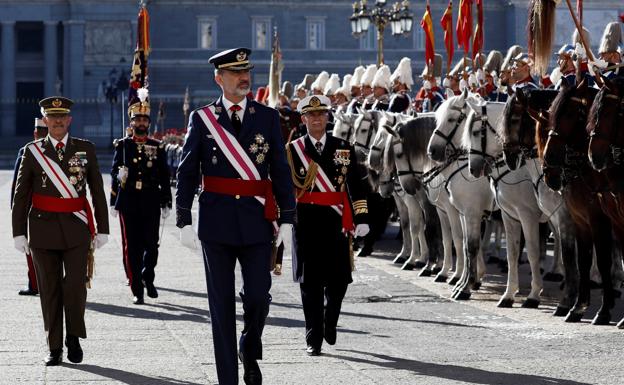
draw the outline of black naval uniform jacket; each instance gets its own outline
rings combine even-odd
[[[167,157],[162,142],[149,138],[142,144],[135,142],[132,137],[128,136],[115,142],[115,149],[111,173],[112,181],[110,199],[110,205],[121,212],[125,212],[143,207],[148,208],[160,207],[158,208],[172,207],[172,196],[170,187],[169,170],[167,164]],[[123,189],[118,179],[119,168],[125,165],[128,169],[128,175]]]
[[[293,262],[293,274],[296,282],[347,283],[352,283],[351,250],[350,239],[342,232],[342,219],[332,207],[302,203],[297,203],[297,218],[295,230],[296,242],[296,255]],[[354,225],[368,222],[366,200],[366,180],[358,167],[354,149],[347,141],[328,135],[321,154],[318,153],[307,134],[305,138],[305,153],[322,168],[333,184],[336,191],[347,190],[353,209]],[[306,172],[292,142],[287,145],[292,161],[291,166],[293,177],[301,183],[305,177]],[[348,161],[340,162],[337,156],[337,150],[349,151]],[[317,185],[313,185],[312,192],[318,192]]]

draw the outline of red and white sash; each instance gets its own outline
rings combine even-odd
[[[59,164],[44,154],[44,142],[40,141],[29,145],[28,148],[44,171],[47,175],[49,180],[59,192],[63,198],[80,198],[77,192],[67,176],[62,169]],[[88,225],[88,217],[85,210],[73,212],[73,214]]]
[[[235,137],[220,125],[215,114],[215,106],[208,106],[196,111],[216,141],[218,146],[233,167],[243,180],[261,180],[260,174],[252,160]],[[254,196],[263,206],[265,203],[265,198],[261,196]],[[273,227],[277,227],[275,222]]]
[[[320,166],[317,163],[317,174],[315,180],[315,184],[319,191],[324,192],[336,192],[335,188],[331,180]],[[305,152],[305,136],[292,141],[293,146],[307,173],[310,165],[311,159]],[[343,211],[342,205],[332,205],[331,207],[342,217]]]

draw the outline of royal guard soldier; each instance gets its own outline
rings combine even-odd
[[[354,69],[354,72],[352,76],[350,84],[351,90],[351,98],[360,98],[362,93],[360,85],[362,77],[366,69],[362,66],[360,65]]]
[[[610,22],[605,28],[601,40],[598,52],[600,56],[600,67],[602,67],[604,71],[602,75],[607,79],[612,79],[616,77],[624,77],[624,67],[619,66],[622,62],[622,55],[620,51],[623,41],[622,30],[619,22]]]
[[[304,98],[308,95],[311,86],[315,78],[314,75],[310,74],[306,74],[303,79],[301,83],[297,84],[295,87],[295,97],[299,98],[300,100]],[[294,109],[292,110],[296,110],[296,105]]]
[[[451,70],[444,80],[443,83],[443,87],[445,90],[444,94],[447,97],[459,95],[463,92],[460,86],[466,69],[469,65],[469,60],[466,58],[461,58]]]
[[[576,85],[576,76],[577,70],[574,63],[575,57],[575,47],[566,43],[559,50],[556,55],[557,57],[557,65],[549,77],[550,77],[551,82],[555,82],[555,89],[559,90],[563,84],[570,86]]]
[[[321,96],[309,96],[300,102],[298,107],[308,134],[288,144],[287,153],[293,182],[297,192],[296,252],[293,262],[294,281],[299,282],[305,319],[307,354],[313,356],[320,355],[323,339],[332,346],[336,343],[336,329],[342,302],[348,286],[352,281],[353,260],[351,238],[365,236],[368,232],[367,217],[366,186],[358,170],[354,148],[344,140],[328,135],[325,130],[331,105],[328,98]]]
[[[324,92],[323,94],[329,98],[331,102],[332,109],[336,109],[336,93],[340,86],[340,78],[338,74],[332,74],[325,85]]]
[[[316,95],[323,95],[325,90],[325,87],[330,77],[329,73],[325,71],[322,71],[316,78],[310,87],[311,89],[311,94]]]
[[[435,54],[433,63],[430,65],[426,65],[421,75],[424,84],[415,97],[416,103],[422,106],[422,112],[430,112],[435,111],[445,98],[442,90],[438,86],[438,79],[441,75],[442,67],[442,56],[438,54]]]
[[[505,102],[507,98],[507,94],[499,91],[499,75],[504,58],[501,52],[497,50],[493,50],[489,52],[483,67],[483,70],[485,78],[485,84],[483,88],[484,97],[489,101]]]
[[[147,89],[141,87],[138,91],[138,99],[129,101],[128,114],[133,134],[115,142],[113,161],[111,172],[111,194],[110,198],[111,214],[115,216],[119,215],[124,241],[124,258],[125,268],[133,297],[133,303],[139,305],[144,303],[144,292],[151,298],[158,298],[158,292],[154,284],[156,267],[158,258],[160,219],[165,219],[170,213],[172,205],[172,198],[167,157],[163,142],[148,137],[151,120],[150,115],[150,106]]]
[[[352,74],[346,74],[343,78],[342,85],[335,93],[335,103],[337,112],[344,112],[346,113],[348,105],[350,101],[352,96],[351,89],[351,83],[353,76]]]
[[[375,77],[377,70],[377,65],[371,64],[366,67],[364,72],[360,80],[361,100],[361,108],[365,110],[371,109],[375,101],[373,93],[372,83]]]
[[[39,101],[44,122],[48,128],[49,135],[26,145],[18,173],[12,210],[12,221],[14,244],[19,251],[32,254],[35,267],[48,346],[50,352],[45,361],[46,366],[56,366],[62,362],[63,340],[63,316],[65,314],[67,357],[73,363],[82,362],[83,352],[78,339],[87,337],[84,316],[88,285],[93,274],[93,248],[99,248],[107,242],[109,230],[106,197],[93,143],[69,135],[69,128],[71,121],[70,111],[74,101],[60,96],[53,96]],[[86,196],[87,187],[92,198],[93,212]]]
[[[38,289],[35,268],[33,263],[31,253],[26,253],[27,267],[27,274],[28,282],[27,286],[17,292],[20,295],[29,295],[33,296],[38,294]],[[23,155],[26,147],[22,147],[18,152],[18,155],[15,163],[12,183],[11,187],[10,206],[13,207],[13,199],[18,173]],[[33,133],[34,140],[43,139],[48,135],[48,129],[42,119],[35,118],[35,125]]]
[[[528,87],[534,89],[539,88],[536,83],[534,79],[531,75],[531,69],[532,61],[528,54],[524,53],[521,53],[512,59],[511,72],[511,78],[513,79],[514,83],[512,88],[514,92],[519,88],[523,88]]]
[[[390,78],[392,85],[392,94],[401,93],[406,94],[410,92],[414,83],[411,64],[411,58],[403,57],[400,61],[395,70],[392,74]]]
[[[215,102],[196,110],[191,114],[181,162],[178,169],[178,182],[176,196],[176,225],[182,229],[181,235],[191,233],[191,207],[201,179],[203,192],[199,195],[198,236],[201,242],[205,266],[216,365],[219,384],[238,384],[235,301],[235,267],[237,259],[242,273],[243,287],[240,294],[242,300],[244,326],[239,341],[238,355],[244,366],[244,380],[246,384],[262,384],[262,376],[257,360],[262,359],[262,335],[271,300],[271,249],[283,243],[287,255],[292,248],[292,230],[295,213],[295,198],[277,111],[246,98],[251,85],[250,70],[254,67],[249,58],[251,51],[245,47],[219,52],[208,60],[215,66],[215,80],[224,93]],[[277,240],[272,243],[277,228]]]
[[[513,62],[515,57],[522,54],[523,48],[518,45],[512,45],[508,50],[501,66],[500,77],[500,84],[502,88],[506,89],[508,95],[513,95],[513,87],[515,80],[512,76],[512,68]]]
[[[391,79],[391,74],[389,66],[385,65],[381,65],[377,71],[371,85],[373,89],[373,95],[375,100],[372,108],[373,110],[386,111],[388,108],[391,90],[393,85]]]

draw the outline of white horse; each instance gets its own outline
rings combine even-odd
[[[501,212],[506,235],[507,245],[508,277],[506,290],[498,303],[498,307],[512,307],[515,296],[519,289],[518,262],[521,251],[521,238],[524,233],[528,258],[531,269],[531,291],[521,307],[535,308],[539,306],[543,285],[540,269],[540,244],[539,223],[546,221],[535,196],[533,182],[525,164],[513,171],[509,169],[502,158],[503,147],[492,122],[498,121],[505,107],[504,103],[488,103],[470,98],[467,102],[471,110],[468,115],[462,139],[462,147],[469,152],[469,171],[476,178],[488,175],[491,188]]]
[[[480,279],[485,273],[485,265],[483,258],[485,242],[481,241],[481,224],[483,219],[488,217],[495,208],[494,197],[486,178],[473,178],[468,171],[467,157],[455,159],[453,166],[445,168],[441,174],[446,180],[445,187],[449,191],[450,201],[459,213],[462,228],[465,268],[461,278],[454,289],[452,297],[459,300],[465,300],[470,298],[472,289],[480,288]],[[436,128],[429,142],[428,153],[433,160],[440,162],[444,162],[453,154],[460,152],[461,146],[461,138],[466,126],[465,120],[469,110],[467,100],[477,98],[465,91],[460,95],[451,97],[441,104],[436,113]],[[490,231],[484,232],[489,235]]]
[[[443,258],[438,258],[436,266],[432,268],[432,272],[438,272],[434,282],[446,282],[453,265],[453,244],[457,253],[457,266],[454,274],[449,283],[456,284],[463,272],[463,253],[462,230],[458,212],[450,202],[448,192],[444,188],[445,180],[441,174],[445,167],[436,165],[427,155],[427,149],[430,138],[436,127],[435,113],[424,113],[409,121],[399,125],[392,132],[395,137],[386,143],[387,150],[385,163],[394,164],[399,182],[403,189],[409,194],[421,196],[421,204],[428,198],[428,203],[434,205],[439,218],[442,241],[442,252]],[[431,206],[427,204],[422,204],[423,211],[427,212]]]
[[[334,127],[331,135],[352,143],[354,135],[354,123],[358,115],[342,112],[336,112],[333,114],[334,118]]]
[[[367,160],[369,168],[378,175],[378,191],[382,197],[393,197],[395,201],[399,214],[403,236],[403,246],[393,263],[403,263],[402,270],[411,270],[425,266],[429,254],[424,231],[424,217],[416,197],[405,193],[396,180],[394,169],[384,166],[383,162],[386,140],[397,123],[407,121],[411,117],[401,114],[381,113],[376,121],[378,124],[375,130],[375,135],[370,145]]]

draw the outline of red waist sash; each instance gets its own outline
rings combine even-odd
[[[265,198],[264,211],[265,218],[270,221],[275,221],[277,218],[277,207],[273,193],[271,180],[245,180],[232,178],[228,178],[208,176],[203,176],[203,191],[235,196],[260,196]]]
[[[297,201],[298,203],[317,204],[315,205],[327,206],[342,205],[342,223],[343,231],[349,232],[354,230],[353,216],[350,202],[346,191],[341,192],[305,192]]]
[[[87,224],[92,238],[95,234],[95,224],[93,214],[90,206],[85,196],[77,198],[62,198],[33,193],[32,198],[32,206],[37,209],[42,211],[60,213],[70,213],[85,210],[87,218]]]

